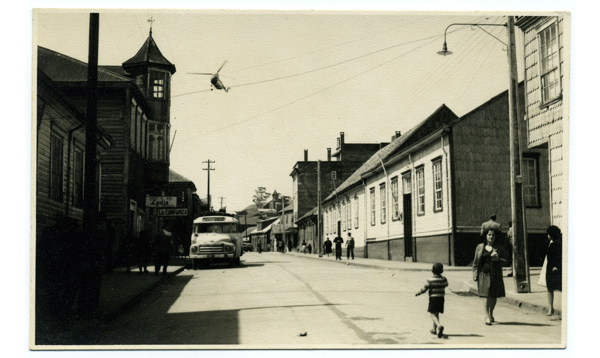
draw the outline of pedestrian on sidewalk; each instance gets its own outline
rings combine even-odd
[[[476,248],[475,255],[472,268],[473,278],[478,284],[478,295],[485,298],[485,304],[486,316],[485,321],[486,325],[491,325],[495,320],[493,314],[498,297],[505,297],[505,289],[502,274],[502,267],[506,259],[505,249],[497,242],[497,238],[500,234],[498,230],[490,229],[485,233],[484,242],[479,244]]]
[[[491,214],[488,221],[484,222],[481,226],[480,235],[484,235],[491,229],[498,230],[499,232],[501,228],[501,224],[496,221],[497,217],[497,215],[495,214]]]
[[[170,241],[164,230],[160,230],[155,239],[154,249],[155,253],[155,275],[158,275],[162,266],[163,270],[163,275],[167,276],[167,270],[170,252],[171,250]]]
[[[547,315],[550,316],[554,314],[553,302],[554,300],[554,291],[562,291],[562,235],[561,230],[556,226],[552,225],[547,228],[547,235],[549,240],[549,244],[547,248],[546,255],[547,264],[545,277],[546,279],[546,285],[548,293],[548,303],[549,305]]]
[[[445,287],[449,286],[446,278],[442,276],[443,270],[443,265],[438,262],[433,264],[432,271],[434,277],[428,278],[424,287],[414,296],[418,296],[428,291],[429,291],[429,299],[428,312],[430,313],[433,324],[433,328],[430,332],[437,335],[439,339],[443,337],[444,326],[441,325],[439,318],[439,313],[444,313],[445,293]]]
[[[151,247],[150,238],[148,233],[145,229],[140,231],[137,242],[136,253],[137,253],[139,272],[142,273],[148,273],[147,269],[148,263],[151,253]]]
[[[355,243],[354,239],[351,235],[351,233],[348,233],[348,238],[346,243],[347,251],[347,259],[349,260],[351,255],[352,259],[353,261],[354,259],[354,249]]]
[[[334,239],[333,243],[335,244],[335,250],[336,260],[342,260],[342,244],[344,241],[339,235]]]
[[[325,254],[326,254],[328,258],[329,256],[332,252],[332,243],[330,239],[328,238],[327,238],[324,244],[324,248]]]
[[[514,271],[514,267],[513,246],[514,244],[513,239],[514,233],[513,235],[512,221],[508,221],[508,226],[509,228],[506,235],[505,249],[508,257],[508,264],[510,267],[510,273],[506,276],[509,277],[513,277]]]

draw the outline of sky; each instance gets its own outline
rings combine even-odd
[[[252,203],[252,197],[258,186],[287,195],[292,195],[292,170],[296,162],[304,160],[304,150],[308,151],[308,160],[327,160],[327,147],[335,151],[340,132],[345,132],[345,143],[388,143],[395,131],[405,132],[444,104],[461,116],[508,88],[507,33],[504,27],[451,26],[448,30],[447,41],[451,56],[440,56],[445,30],[452,23],[505,24],[505,14],[496,12],[444,14],[393,12],[324,11],[320,12],[254,11],[109,10],[100,12],[99,65],[119,65],[134,56],[147,38],[152,23],[152,35],[163,55],[176,66],[171,89],[171,169],[194,182],[199,196],[205,199],[208,189],[207,161],[211,160],[210,186],[213,208],[227,207],[228,211],[241,210]],[[71,12],[53,10],[35,12],[34,17],[34,43],[86,62],[88,54],[89,11]],[[215,73],[225,61],[219,75],[230,91],[211,90],[210,76],[190,74],[194,72]],[[517,59],[522,48],[522,35],[517,28]]]
[[[506,88],[506,59],[500,43],[491,37],[471,38],[482,31],[466,29],[448,35],[448,47],[455,54],[445,58],[430,54],[441,50],[441,37],[426,46],[422,41],[399,46],[413,39],[441,36],[446,25],[439,16],[428,20],[441,20],[427,28],[379,15],[370,23],[354,19],[360,27],[338,21],[302,29],[302,25],[280,16],[272,22],[250,21],[250,25],[241,29],[228,21],[197,21],[193,32],[191,23],[169,22],[163,11],[139,11],[135,16],[103,13],[100,18],[100,64],[118,64],[133,56],[148,35],[147,17],[154,16],[153,35],[164,55],[178,67],[173,80],[173,102],[171,123],[177,132],[172,153],[172,168],[195,182],[200,196],[205,196],[206,173],[202,161],[216,161],[211,176],[213,198],[223,196],[229,212],[248,205],[257,186],[287,194],[291,193],[290,173],[295,162],[303,159],[303,149],[309,149],[309,160],[326,159],[326,148],[335,146],[339,132],[345,131],[348,143],[388,141],[395,130],[405,131],[444,102],[460,116]],[[2,176],[5,202],[1,209],[10,254],[6,254],[6,287],[4,316],[12,327],[2,338],[5,349],[20,356],[52,355],[47,352],[33,352],[28,349],[31,238],[35,201],[32,129],[32,43],[41,41],[32,23],[32,8],[129,8],[331,10],[427,10],[484,11],[477,16],[490,15],[492,10],[571,10],[572,28],[569,167],[569,237],[569,294],[566,350],[527,350],[530,357],[576,356],[577,351],[585,355],[595,340],[596,331],[589,319],[594,296],[588,295],[588,275],[593,272],[599,246],[590,224],[598,220],[595,211],[597,170],[590,162],[594,157],[598,134],[597,96],[592,84],[598,83],[596,38],[597,4],[582,0],[504,0],[500,2],[424,0],[407,2],[394,0],[347,1],[325,0],[314,1],[264,0],[260,1],[124,0],[26,0],[4,4],[2,60],[10,86],[0,86],[7,133],[1,142],[4,167],[11,169]],[[45,46],[87,62],[87,16],[52,25],[57,36],[45,38]],[[222,72],[226,85],[233,87],[229,93],[210,91],[207,79],[185,73],[215,71],[225,59],[229,60]],[[86,352],[69,352],[74,356],[169,356],[171,352]],[[362,351],[285,352],[285,356],[354,357],[365,355]],[[459,357],[480,356],[483,351],[429,350],[427,355]],[[208,356],[280,356],[282,352],[230,352],[202,352]],[[486,357],[503,357],[524,351],[485,350]],[[398,356],[396,351],[378,351],[377,356]],[[419,356],[425,352],[405,351],[403,356]],[[198,352],[180,351],[179,356],[197,356]],[[286,77],[259,85],[252,83]],[[506,34],[495,32],[502,41]]]

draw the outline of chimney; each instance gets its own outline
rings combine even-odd
[[[401,132],[399,131],[395,131],[395,135],[393,136],[392,137],[392,141],[400,137],[401,136]]]
[[[327,161],[331,161],[331,148],[327,148]]]
[[[307,162],[308,160],[308,151],[306,148],[304,151],[304,161]]]
[[[345,142],[344,141],[344,132],[340,132],[340,138],[341,144],[342,146]]]

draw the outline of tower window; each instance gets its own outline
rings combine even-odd
[[[151,72],[151,95],[153,98],[164,99],[165,97],[166,77],[166,73],[162,72]]]

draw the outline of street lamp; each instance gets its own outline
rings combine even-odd
[[[518,119],[518,83],[515,39],[514,16],[507,16],[507,24],[486,24],[452,23],[445,29],[443,50],[436,53],[445,56],[453,53],[447,49],[446,36],[448,28],[452,26],[476,26],[503,44],[507,47],[509,68],[509,116],[510,138],[510,178],[511,200],[511,212],[513,235],[514,259],[514,282],[518,293],[530,293],[530,279],[527,258],[525,211],[523,206],[522,185],[523,180],[521,168],[520,123]],[[482,26],[502,26],[507,28],[508,45],[489,32],[483,29]]]

